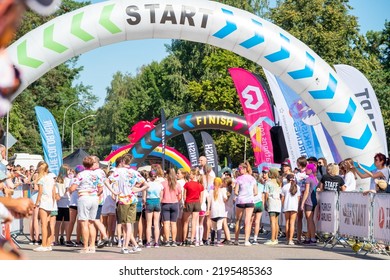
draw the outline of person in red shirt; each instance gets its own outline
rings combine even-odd
[[[200,175],[197,169],[191,169],[190,174],[190,179],[183,187],[184,191],[183,195],[185,204],[184,206],[183,219],[183,237],[187,236],[188,231],[189,219],[192,215],[191,235],[190,244],[189,242],[190,247],[195,247],[195,236],[196,232],[197,224],[199,220],[199,213],[201,210],[201,205],[202,197],[204,189],[204,186],[198,182],[198,177],[202,175]]]

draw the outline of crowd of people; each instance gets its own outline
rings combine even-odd
[[[103,169],[99,168],[99,159],[95,156],[84,157],[83,164],[73,169],[66,165],[62,166],[57,176],[50,172],[48,164],[42,161],[36,168],[32,165],[28,170],[18,166],[6,165],[6,178],[2,179],[0,188],[4,194],[3,200],[12,196],[13,189],[21,184],[30,186],[29,205],[33,205],[25,215],[31,215],[30,224],[30,244],[38,246],[33,251],[48,252],[58,245],[80,247],[80,253],[95,253],[97,248],[108,246],[118,246],[123,254],[140,252],[144,248],[149,248],[186,246],[193,247],[212,245],[219,247],[226,245],[240,245],[240,239],[245,247],[259,244],[262,214],[267,210],[271,230],[269,239],[263,243],[270,246],[278,244],[281,233],[279,216],[284,214],[286,245],[312,245],[317,243],[314,213],[317,202],[316,193],[322,191],[357,191],[356,178],[371,178],[370,187],[362,193],[385,192],[387,185],[380,184],[380,180],[389,182],[389,159],[379,152],[374,158],[376,169],[370,172],[359,164],[354,165],[350,158],[338,163],[327,163],[326,159],[302,156],[298,158],[296,164],[297,168],[293,169],[288,159],[281,163],[281,169],[263,166],[261,172],[252,169],[249,162],[242,163],[233,171],[226,171],[218,177],[207,163],[207,159],[203,155],[199,159],[199,167],[189,170],[171,168],[164,171],[159,164],[152,165],[150,171],[137,171],[130,167],[131,155],[126,155],[117,159],[114,167]],[[6,205],[1,212],[2,219],[7,222],[12,220],[12,206]],[[303,233],[303,220],[305,216],[307,228]],[[230,235],[230,225],[234,225],[234,236]]]

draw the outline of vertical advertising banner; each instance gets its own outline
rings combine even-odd
[[[270,129],[274,126],[275,122],[274,116],[272,112],[272,108],[265,90],[259,79],[252,73],[243,69],[237,68],[231,68],[229,71],[235,85],[243,110],[249,128],[249,132],[254,152],[255,160],[255,166],[258,167],[262,164],[270,165],[270,164],[274,163],[272,142],[271,138]]]
[[[301,97],[285,84],[281,80],[265,69],[264,69],[269,85],[273,95],[278,114],[285,138],[289,156],[292,164],[295,165],[298,157],[302,156],[314,156],[318,158],[325,157],[330,162],[340,162],[341,158],[338,153],[336,147],[329,134],[323,126],[320,120],[311,108],[303,101]]]
[[[191,168],[197,167],[198,165],[198,161],[199,157],[198,148],[195,140],[193,136],[190,132],[184,132],[183,134],[187,148],[189,160],[191,165]]]
[[[211,136],[207,133],[202,131],[201,134],[202,139],[204,147],[204,152],[207,159],[207,164],[208,164],[213,167],[215,174],[218,174],[218,157],[216,148],[213,140]]]
[[[330,191],[317,192],[318,198],[318,203],[316,208],[318,209],[315,219],[317,223],[317,231],[323,233],[335,234],[337,231],[338,222],[337,211],[336,204],[337,206],[337,192]]]
[[[371,195],[365,195],[361,192],[340,192],[339,197],[339,203],[340,207],[339,212],[339,234],[344,235],[357,237],[369,239],[370,237],[370,227]]]
[[[53,173],[57,175],[62,164],[62,148],[61,139],[58,128],[57,124],[52,114],[45,108],[36,105],[35,110],[37,118],[43,147],[44,157],[45,162],[49,165],[49,170]]]
[[[390,194],[375,194],[374,198],[373,209],[373,236],[376,241],[381,243],[385,242],[386,243],[390,243]]]

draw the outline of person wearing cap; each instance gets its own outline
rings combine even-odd
[[[283,182],[283,186],[284,185],[289,182],[288,181],[287,178],[286,178],[288,174],[293,174],[292,170],[291,169],[291,165],[288,159],[284,159],[286,160],[281,163],[281,174]]]
[[[307,235],[304,244],[308,245],[312,245],[316,244],[315,231],[314,214],[314,210],[317,204],[316,195],[315,191],[318,184],[318,181],[315,175],[316,171],[316,165],[310,162],[306,167],[305,171],[307,176],[305,183],[305,189],[302,195],[303,197],[300,203],[300,209],[304,212],[307,222]]]

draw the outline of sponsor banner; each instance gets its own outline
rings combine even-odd
[[[229,71],[235,85],[243,110],[249,128],[249,132],[254,152],[255,160],[254,165],[258,167],[260,164],[264,164],[268,165],[274,163],[273,154],[273,149],[270,130],[274,125],[275,121],[270,102],[263,85],[264,81],[250,72],[240,68],[231,68]]]
[[[364,110],[367,114],[381,141],[385,150],[383,154],[388,155],[388,151],[385,128],[381,111],[375,92],[367,78],[360,71],[353,67],[348,65],[334,65],[335,70],[341,79],[346,83],[362,106]]]
[[[187,148],[189,160],[191,165],[191,168],[194,168],[198,166],[198,162],[199,156],[198,148],[195,140],[193,136],[190,132],[184,132],[183,134]]]
[[[61,166],[63,162],[61,138],[59,132],[57,124],[52,114],[45,108],[36,105],[35,110],[39,127],[42,143],[44,155],[44,160],[48,165],[50,171],[56,175],[58,175]]]
[[[368,195],[364,195],[360,192],[340,192],[339,199],[339,203],[340,207],[339,212],[339,234],[349,236],[364,238],[370,238],[370,221],[371,201],[371,197]]]
[[[279,120],[282,127],[285,138],[290,160],[293,168],[295,168],[297,158],[301,156],[314,156],[318,158],[325,157],[330,162],[340,162],[341,158],[338,153],[335,145],[329,134],[326,130],[318,117],[310,107],[304,102],[300,96],[278,78],[268,71],[264,69],[270,88],[272,92],[277,110]]]
[[[373,237],[376,241],[381,243],[383,242],[390,243],[390,194],[375,194],[373,204]]]
[[[204,148],[204,153],[207,159],[207,164],[208,164],[212,167],[215,174],[218,174],[218,157],[216,148],[213,140],[211,136],[207,133],[202,131],[201,134],[202,139]]]
[[[338,222],[337,201],[337,192],[329,191],[324,191],[322,192],[317,192],[317,198],[318,198],[315,217],[316,225],[317,232],[326,233],[330,233],[335,234],[337,231]]]

